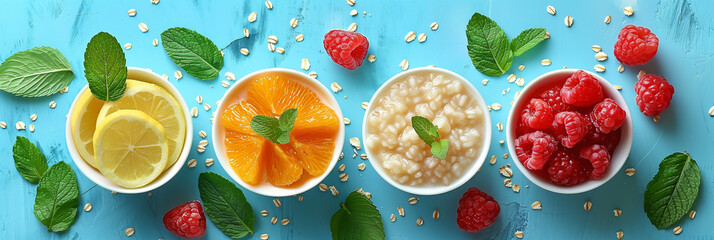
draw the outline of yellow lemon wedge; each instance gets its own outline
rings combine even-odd
[[[104,118],[99,124],[93,137],[95,156],[98,168],[104,176],[121,186],[127,188],[139,188],[152,182],[163,172],[168,162],[169,148],[165,136],[165,130],[160,123],[142,111],[134,110],[118,110]]]
[[[165,130],[166,138],[169,150],[168,164],[166,166],[167,169],[177,161],[182,151],[186,135],[186,124],[181,106],[177,100],[165,89],[155,84],[132,80],[127,80],[127,86],[123,97],[116,101],[112,102],[106,102],[98,115],[97,123],[100,124],[109,115],[117,111],[125,109],[130,109],[142,111],[158,122]]]
[[[79,154],[88,164],[97,169],[97,167],[94,155],[93,138],[92,140],[95,130],[97,117],[104,103],[104,102],[94,97],[90,90],[85,90],[79,97],[70,116],[71,120],[70,125],[72,137]]]

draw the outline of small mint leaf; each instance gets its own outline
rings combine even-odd
[[[45,156],[36,145],[32,143],[26,138],[21,136],[17,136],[15,143],[13,146],[13,156],[16,168],[23,178],[29,182],[35,184],[39,182],[48,167]]]
[[[449,144],[449,139],[442,139],[437,142],[436,141],[431,144],[431,151],[434,156],[435,157],[444,161],[446,157],[448,152]]]
[[[689,154],[683,153],[673,153],[663,159],[659,165],[659,170],[653,178],[647,185],[644,195],[644,209],[650,221],[657,229],[661,229],[669,227],[676,223],[689,212],[698,194],[701,181],[701,172],[696,162]]]
[[[120,99],[124,94],[126,87],[127,71],[125,55],[121,46],[115,37],[105,32],[100,32],[93,37],[87,45],[84,55],[85,76],[92,94],[97,98],[103,101],[115,101]]]
[[[292,108],[284,111],[280,116],[279,123],[280,121],[280,127],[283,132],[287,132],[288,133],[294,128],[294,124],[297,116],[298,115],[297,108]]]
[[[217,77],[219,72],[224,64],[224,60],[220,50],[210,39],[193,30],[180,27],[176,27],[168,29],[161,33],[162,45],[173,62],[184,70],[189,74],[201,80],[209,80]]]
[[[74,222],[78,213],[79,197],[79,188],[75,173],[72,169],[71,166],[63,161],[60,161],[48,169],[43,175],[37,188],[33,213],[40,222],[47,227],[48,231],[59,232],[67,230]]]
[[[285,144],[289,143],[290,139],[290,137],[289,132],[281,132],[278,138],[277,139],[277,143],[281,144]]]
[[[253,131],[257,134],[267,139],[272,142],[277,143],[279,137],[281,133],[279,126],[280,125],[279,120],[275,118],[262,115],[255,115],[251,121],[250,126]]]
[[[209,219],[225,234],[231,238],[241,238],[254,233],[255,218],[252,207],[241,190],[230,181],[220,175],[210,172],[204,172],[199,175],[198,182],[198,187],[201,199],[203,203],[205,212]]]
[[[413,116],[411,120],[413,128],[417,134],[427,145],[431,145],[434,141],[439,140],[438,127],[434,125],[426,118],[419,116]]]
[[[363,194],[355,191],[350,193],[345,202],[340,204],[340,209],[337,210],[330,220],[330,228],[333,240],[353,240],[357,239],[364,240],[385,240],[385,233],[382,220],[379,211],[372,202]]]
[[[528,50],[532,48],[538,44],[545,39],[546,29],[544,28],[532,28],[523,31],[515,38],[511,42],[510,47],[514,54],[512,55],[519,56]]]
[[[509,40],[504,32],[494,21],[487,17],[478,13],[474,13],[468,23],[466,28],[467,44],[468,53],[471,58],[473,64],[477,70],[486,75],[491,76],[499,76],[506,72],[512,64],[513,58],[513,53],[509,47]]]

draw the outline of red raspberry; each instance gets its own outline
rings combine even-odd
[[[555,115],[555,120],[553,125],[555,129],[554,130],[557,139],[561,141],[562,145],[568,148],[572,148],[574,146],[584,138],[588,133],[590,128],[590,124],[588,119],[580,113],[574,112],[562,112]]]
[[[596,105],[590,113],[590,118],[594,126],[601,132],[606,134],[621,127],[624,122],[626,117],[626,113],[615,101],[610,98],[606,98],[606,99]]]
[[[341,30],[330,30],[325,36],[323,42],[325,50],[334,62],[350,70],[353,70],[361,65],[365,57],[369,47],[369,43],[366,37],[360,33]]]
[[[191,201],[178,206],[172,209],[164,215],[163,222],[167,230],[171,231],[181,237],[186,238],[200,237],[206,232],[206,220],[202,206],[198,201]]]
[[[581,107],[586,107],[591,106],[599,102],[603,99],[603,94],[601,86],[598,80],[588,73],[581,70],[579,70],[568,78],[562,88],[560,93],[562,98],[565,103]]]
[[[607,150],[605,146],[597,144],[583,148],[580,152],[580,157],[589,160],[593,168],[593,169],[590,175],[590,179],[601,179],[604,175],[608,168],[610,164],[610,155]]]
[[[531,133],[525,134],[517,138],[515,142],[515,148],[517,156],[526,168],[530,170],[537,170],[542,169],[556,149],[557,145],[557,141],[551,136],[541,131],[537,131]]]
[[[634,86],[635,92],[637,94],[636,99],[636,103],[643,114],[647,116],[654,116],[659,114],[668,107],[674,93],[674,89],[672,85],[669,84],[665,78],[651,74],[644,74]]]
[[[586,146],[597,144],[605,146],[608,150],[611,155],[615,152],[614,151],[619,143],[621,134],[621,129],[614,130],[608,134],[604,134],[596,129],[590,132],[581,142]]]
[[[542,99],[542,100],[546,101],[553,111],[554,114],[565,111],[569,111],[574,110],[572,106],[565,103],[563,101],[560,94],[561,88],[560,86],[555,86],[545,91],[540,94],[538,98]]]
[[[647,28],[633,25],[627,25],[621,29],[614,47],[614,54],[621,63],[629,65],[641,65],[646,63],[656,55],[658,48],[659,41],[656,35]]]
[[[540,99],[534,99],[536,98],[530,100],[529,104],[522,110],[521,117],[522,122],[524,122],[526,126],[528,126],[534,129],[548,129],[552,125],[553,119],[553,112],[548,103]]]
[[[500,206],[492,197],[476,188],[471,187],[467,190],[460,199],[458,208],[457,209],[457,223],[460,228],[466,231],[473,232],[479,232],[492,224],[497,218],[500,212]]]
[[[556,185],[565,186],[572,186],[586,181],[589,177],[593,168],[590,163],[583,159],[574,156],[570,153],[562,151],[559,151],[555,153],[553,158],[549,161],[547,169],[547,174],[550,181]]]

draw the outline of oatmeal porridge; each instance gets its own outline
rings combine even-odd
[[[393,81],[372,104],[373,110],[367,113],[365,143],[373,156],[391,179],[401,184],[411,186],[446,186],[457,180],[468,171],[480,156],[484,142],[484,109],[480,108],[478,100],[463,80],[436,72],[420,71]],[[450,140],[448,155],[444,161],[433,157],[429,146],[421,140],[410,124],[412,116],[423,116],[437,126],[440,137]]]

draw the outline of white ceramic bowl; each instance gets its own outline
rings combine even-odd
[[[251,191],[265,196],[276,197],[281,197],[290,196],[302,193],[314,187],[324,180],[330,173],[336,164],[343,149],[345,132],[342,112],[336,100],[331,92],[320,82],[304,73],[290,69],[280,68],[270,68],[253,72],[243,77],[233,84],[226,92],[220,102],[216,110],[212,130],[212,140],[215,153],[221,165],[231,178],[245,188]],[[322,175],[308,179],[298,186],[282,187],[275,186],[267,182],[256,185],[249,184],[242,180],[235,172],[228,161],[224,139],[226,130],[222,122],[222,117],[226,108],[239,100],[244,98],[241,93],[249,86],[250,80],[262,76],[275,73],[291,76],[293,80],[298,81],[309,88],[329,106],[335,111],[339,121],[339,129],[337,137],[335,139],[335,147],[331,161],[327,169]]]
[[[372,166],[375,170],[383,179],[396,188],[409,193],[420,195],[435,195],[445,193],[461,186],[473,177],[478,171],[484,162],[489,150],[491,139],[491,122],[490,115],[485,102],[483,98],[474,86],[467,80],[461,76],[451,71],[445,69],[434,67],[420,67],[404,71],[393,76],[380,87],[373,96],[367,109],[363,120],[362,139],[367,139],[368,121],[368,116],[375,109],[373,103],[377,102],[384,94],[388,94],[388,89],[396,80],[401,79],[409,75],[425,72],[442,74],[452,79],[462,82],[466,89],[470,92],[472,97],[478,102],[478,107],[483,110],[483,121],[484,125],[482,130],[483,136],[482,143],[479,155],[461,177],[446,186],[411,186],[402,184],[395,181],[386,172],[381,163],[364,143],[364,149]]]
[[[89,165],[81,156],[77,150],[71,130],[71,121],[70,117],[78,100],[80,95],[85,91],[90,91],[87,85],[78,93],[69,111],[66,123],[66,142],[71,156],[75,164],[84,175],[96,184],[108,190],[120,193],[133,194],[148,192],[160,187],[174,177],[183,166],[188,156],[191,147],[193,134],[192,123],[188,108],[184,100],[178,90],[167,80],[150,70],[136,67],[128,67],[128,73],[127,78],[139,80],[159,85],[173,95],[180,104],[184,114],[184,119],[186,123],[186,136],[180,156],[176,163],[160,175],[152,182],[145,186],[138,188],[125,188],[118,185],[102,175],[100,171]]]
[[[614,152],[613,156],[611,156],[610,165],[606,173],[601,179],[595,180],[589,180],[576,186],[562,186],[556,185],[531,173],[530,170],[526,169],[518,158],[514,146],[515,134],[515,129],[519,114],[529,98],[536,94],[537,91],[543,90],[553,81],[563,81],[580,69],[559,69],[540,75],[525,86],[511,108],[508,117],[506,129],[508,147],[514,163],[522,173],[531,181],[542,188],[552,192],[567,194],[574,194],[586,192],[596,188],[602,185],[612,178],[621,169],[628,157],[631,148],[633,137],[633,131],[631,114],[626,102],[620,93],[607,80],[596,74],[588,71],[584,71],[595,77],[600,83],[605,94],[614,100],[626,113],[626,119],[621,128],[621,136],[620,141]]]

